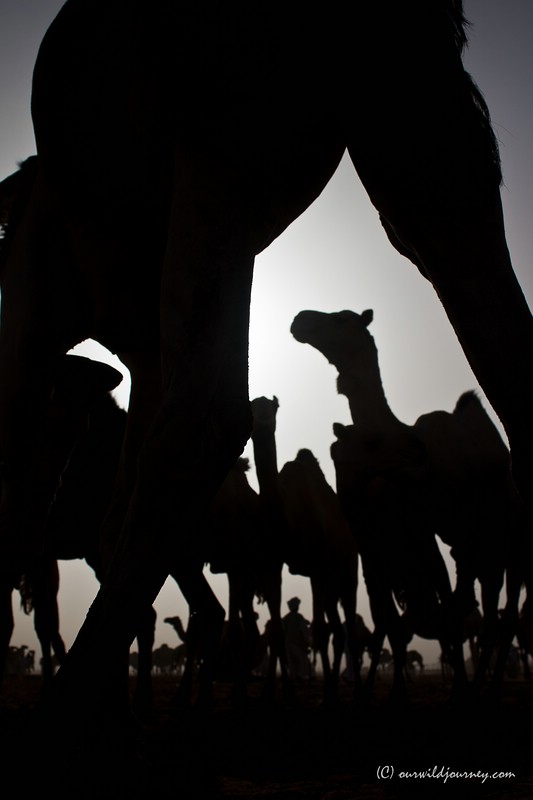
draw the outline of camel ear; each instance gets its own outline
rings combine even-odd
[[[276,410],[279,409],[279,402],[277,397],[275,396],[273,396],[273,402],[275,406]]]
[[[339,439],[343,437],[345,433],[346,429],[346,426],[340,423],[337,422],[333,424],[333,431],[335,436]]]
[[[368,326],[373,320],[373,311],[372,309],[368,309],[363,311],[361,315],[361,319],[365,327],[369,327]]]

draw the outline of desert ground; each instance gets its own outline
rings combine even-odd
[[[296,687],[297,703],[286,703],[281,695],[272,706],[261,701],[261,681],[251,685],[247,707],[235,710],[229,701],[230,685],[217,683],[214,709],[207,714],[194,708],[177,711],[174,702],[177,683],[176,676],[154,676],[154,708],[151,717],[129,731],[127,748],[112,731],[104,732],[99,745],[76,759],[63,760],[53,741],[48,741],[47,764],[39,756],[43,751],[32,726],[42,682],[39,675],[7,676],[3,689],[0,713],[3,754],[3,797],[22,796],[32,799],[40,794],[68,800],[184,800],[206,798],[210,800],[391,800],[416,797],[456,797],[525,800],[533,797],[533,684],[522,679],[507,680],[498,703],[485,697],[476,702],[450,703],[450,688],[438,672],[425,671],[412,676],[407,704],[398,708],[389,702],[390,677],[381,672],[374,696],[368,704],[353,704],[351,685],[342,683],[339,701],[333,708],[323,707],[320,675]]]

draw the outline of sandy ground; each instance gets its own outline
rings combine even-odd
[[[215,709],[207,716],[194,709],[179,712],[172,706],[177,684],[175,677],[154,677],[154,711],[151,719],[130,731],[126,748],[112,729],[105,731],[97,747],[86,751],[80,759],[63,761],[52,740],[47,742],[54,761],[43,765],[35,755],[42,750],[32,725],[40,689],[40,676],[8,677],[1,697],[0,720],[2,737],[5,798],[45,790],[53,797],[89,800],[167,800],[197,798],[237,800],[336,800],[456,797],[524,800],[533,798],[533,685],[522,680],[508,681],[498,705],[485,701],[456,707],[449,703],[449,690],[438,673],[419,673],[411,684],[409,705],[398,710],[387,702],[389,678],[381,674],[374,699],[367,707],[353,706],[350,686],[342,684],[340,703],[328,710],[321,705],[321,680],[297,687],[298,703],[290,706],[281,699],[273,706],[261,702],[261,683],[250,686],[250,702],[244,710],[234,711],[229,702],[229,685],[217,684]]]

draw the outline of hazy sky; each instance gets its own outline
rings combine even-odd
[[[345,159],[319,199],[257,260],[251,313],[250,396],[277,395],[279,402],[277,439],[279,466],[295,457],[298,448],[309,447],[319,460],[328,480],[334,486],[334,473],[329,453],[333,422],[351,422],[346,399],[335,394],[336,370],[315,350],[292,339],[289,330],[293,317],[304,308],[328,311],[374,309],[374,320],[370,329],[376,339],[384,387],[391,408],[401,420],[411,425],[419,415],[439,408],[451,411],[462,391],[479,388],[432,288],[410,263],[392,249],[349,161]],[[465,12],[473,26],[465,62],[487,99],[500,143],[505,185],[502,190],[508,239],[515,269],[530,304],[532,296],[533,210],[533,105],[530,97],[533,78],[533,0],[465,0]],[[18,162],[35,151],[29,108],[31,76],[37,50],[45,30],[63,4],[62,0],[0,0],[0,179],[14,171]],[[61,562],[61,625],[67,647],[71,644],[98,586],[85,562]],[[187,620],[187,608],[175,583],[168,581],[157,600],[158,622],[155,643],[178,644],[174,632],[162,622],[165,615],[179,613]],[[312,616],[307,579],[289,576],[284,583],[284,602],[295,593],[302,597],[302,613]],[[18,612],[13,642],[37,648],[32,621]],[[221,601],[226,602],[226,580],[219,576],[211,582]],[[432,661],[439,651],[435,644],[414,643]],[[83,353],[117,363],[101,350],[84,347]],[[127,403],[129,385],[126,377],[117,394],[122,405]],[[252,449],[249,445],[244,452],[251,458],[250,482],[256,487]],[[364,590],[360,590],[360,610],[369,621]],[[258,608],[262,622],[266,617],[263,608]]]

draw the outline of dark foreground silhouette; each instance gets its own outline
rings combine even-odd
[[[101,734],[110,743],[98,765],[87,768],[91,755],[90,747],[62,766],[60,773],[43,765],[37,770],[39,743],[28,737],[40,683],[39,676],[8,676],[4,702],[0,712],[0,723],[4,748],[3,791],[7,775],[26,794],[44,784],[54,788],[54,796],[74,800],[89,798],[143,798],[237,798],[333,800],[453,796],[524,799],[533,796],[533,778],[531,766],[533,685],[521,679],[506,681],[498,709],[486,704],[471,708],[455,708],[448,704],[449,687],[444,684],[439,672],[426,669],[412,680],[410,707],[397,710],[386,701],[393,676],[380,672],[372,705],[355,709],[351,703],[352,690],[348,683],[341,684],[341,702],[335,710],[322,708],[322,682],[318,677],[298,688],[298,706],[265,707],[261,702],[261,681],[251,688],[249,708],[235,712],[229,703],[230,683],[217,684],[214,711],[209,717],[195,711],[177,714],[172,709],[176,677],[154,676],[154,714],[151,720],[131,732],[126,749],[116,749],[110,730]],[[452,772],[514,772],[515,778],[454,778]],[[399,773],[426,770],[442,777],[405,779]],[[386,778],[389,767],[394,769],[393,778]],[[378,779],[378,769],[383,768],[383,777]]]
[[[393,246],[410,260],[433,285],[477,379],[509,435],[514,479],[528,503],[531,496],[532,379],[533,323],[507,251],[501,201],[499,160],[483,98],[461,65],[466,33],[460,0],[328,4],[324,7],[301,3],[155,3],[149,8],[132,0],[67,0],[41,43],[32,81],[32,116],[38,152],[36,173],[9,221],[9,246],[2,270],[2,322],[0,330],[0,447],[3,465],[0,501],[0,546],[6,558],[24,557],[41,550],[43,525],[54,486],[43,448],[51,400],[65,369],[64,354],[78,342],[91,337],[118,355],[133,377],[118,500],[109,511],[109,541],[117,542],[105,581],[54,683],[49,715],[63,741],[48,754],[60,772],[64,748],[76,744],[73,727],[99,729],[100,713],[109,710],[110,678],[124,661],[143,614],[149,609],[177,560],[180,565],[180,586],[191,608],[203,611],[209,605],[191,531],[250,438],[252,424],[248,394],[248,322],[254,260],[319,196],[347,151]]]

